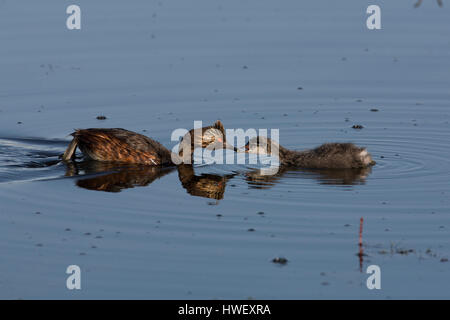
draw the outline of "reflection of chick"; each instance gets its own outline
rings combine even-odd
[[[274,185],[284,176],[290,174],[296,177],[307,179],[312,179],[317,180],[319,184],[334,185],[350,185],[363,184],[365,183],[365,179],[371,172],[371,168],[349,169],[304,169],[281,166],[277,174],[273,175],[261,175],[258,170],[250,172],[245,174],[247,182],[251,188],[262,189],[268,189]]]
[[[196,176],[193,167],[188,165],[181,165],[177,167],[180,180],[183,186],[190,195],[204,197],[218,200],[223,199],[226,185],[227,181],[235,175],[229,175],[223,176],[211,174],[203,174],[199,176]]]

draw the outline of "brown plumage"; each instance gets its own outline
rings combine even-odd
[[[72,134],[74,138],[63,156],[63,160],[69,160],[74,156],[76,147],[78,147],[82,153],[93,160],[102,161],[132,163],[148,165],[164,165],[171,164],[171,152],[158,142],[143,135],[134,132],[119,128],[105,129],[92,128],[77,130]]]
[[[226,135],[224,127],[222,123],[218,119],[213,125],[197,129],[191,129],[183,138],[180,143],[178,156],[182,159],[184,164],[190,164],[195,148],[219,147],[220,148],[233,150],[237,152],[238,149],[228,144],[226,140]],[[189,150],[186,153],[185,150]]]
[[[74,158],[77,146],[86,157],[94,160],[101,161],[129,163],[158,166],[174,165],[172,159],[172,153],[160,143],[148,137],[128,130],[117,128],[104,129],[96,128],[76,130],[72,135],[73,139],[61,159],[67,161]],[[221,121],[217,121],[214,125],[201,128],[199,132],[202,134],[200,144],[194,145],[194,130],[189,131],[183,138],[179,146],[192,146],[189,152],[185,152],[185,159],[191,159],[193,153],[194,147],[206,147],[212,143],[223,141],[225,143],[225,131]],[[182,150],[186,150],[180,148],[180,157],[183,153]],[[223,148],[230,147],[224,143]],[[178,155],[173,155],[176,159]],[[185,143],[190,140],[189,144]]]
[[[313,169],[346,169],[365,168],[375,164],[371,156],[365,148],[359,147],[351,143],[327,143],[313,149],[302,151],[295,151],[287,149],[279,145],[268,138],[262,137],[257,137],[250,140],[245,147],[247,153],[272,154],[279,155],[280,165]]]

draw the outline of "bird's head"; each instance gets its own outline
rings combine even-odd
[[[228,149],[238,152],[239,150],[233,146],[227,143],[226,138],[225,130],[223,124],[218,119],[213,125],[204,127],[200,129],[191,129],[182,139],[180,145],[179,151],[179,155],[187,154],[186,149],[187,147],[191,156],[196,148]]]

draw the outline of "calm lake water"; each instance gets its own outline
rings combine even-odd
[[[366,7],[374,1],[284,1],[254,0],[132,1],[75,1],[82,9],[82,30],[69,31],[66,27],[66,9],[73,1],[24,1],[0,0],[0,253],[0,299],[84,298],[245,299],[353,298],[374,299],[405,298],[450,298],[450,190],[450,111],[450,2],[439,8],[435,1],[426,1],[417,9],[412,1],[377,1],[382,11],[382,29],[371,31],[366,28]],[[281,145],[294,149],[310,148],[325,142],[348,141],[367,147],[378,164],[368,172],[285,171],[272,178],[261,179],[249,165],[203,165],[188,173],[173,167],[163,170],[110,166],[79,160],[70,166],[59,162],[58,157],[65,149],[74,128],[121,127],[148,135],[172,150],[171,131],[177,128],[192,128],[194,119],[209,124],[220,118],[227,128],[279,128]],[[82,290],[67,290],[65,272],[68,265],[79,265],[82,272]],[[375,264],[381,267],[381,290],[366,289],[366,267]],[[361,216],[364,220],[361,262],[358,241]],[[289,261],[284,266],[271,261],[280,256]],[[361,130],[352,129],[352,125],[363,125]],[[107,120],[95,119],[102,114]]]

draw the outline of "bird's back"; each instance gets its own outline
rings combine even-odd
[[[328,168],[332,169],[355,168],[361,168],[369,166],[372,161],[370,155],[365,148],[358,147],[351,143],[326,143],[316,148],[305,151],[295,151],[285,157],[286,164],[307,168]]]
[[[127,130],[119,128],[104,129],[102,128],[78,129],[72,134],[77,141],[78,146],[83,153],[94,160],[103,161],[110,161],[142,164],[151,165],[163,165],[171,163],[171,152],[158,142],[146,136]]]

